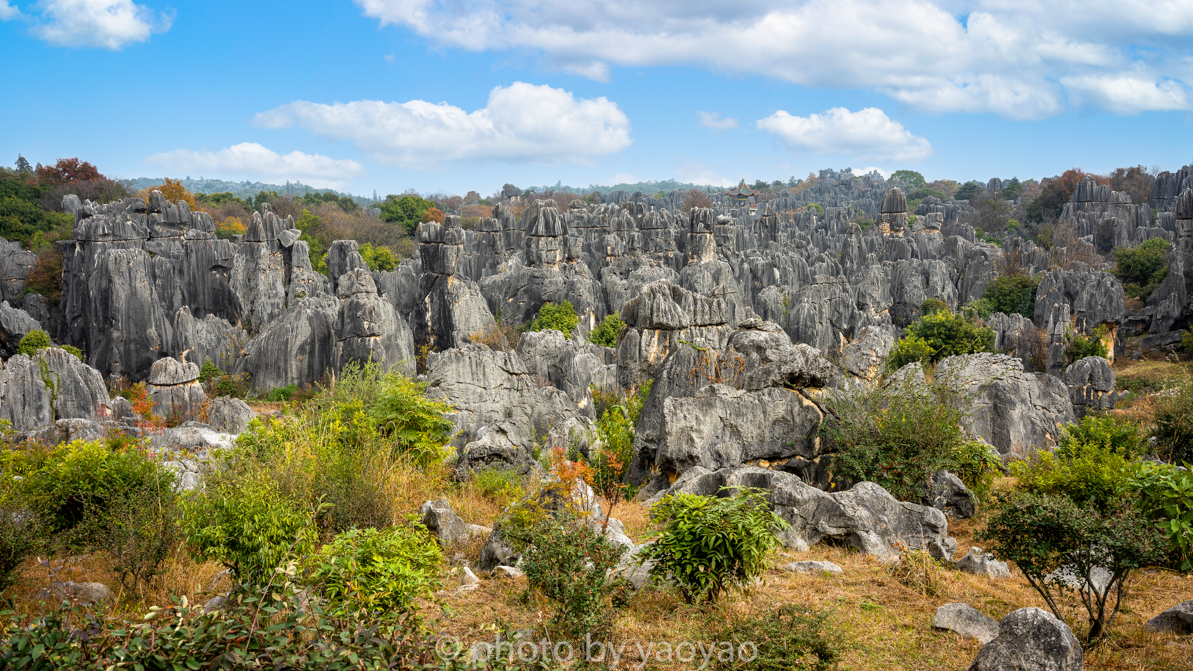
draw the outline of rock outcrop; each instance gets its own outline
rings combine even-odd
[[[200,369],[196,364],[183,362],[168,357],[154,361],[147,386],[148,394],[153,403],[153,414],[166,418],[173,418],[185,421],[206,418],[206,406],[207,398],[199,382]]]
[[[1069,627],[1051,614],[1038,608],[1024,608],[1011,612],[999,622],[997,637],[983,646],[968,671],[1080,671],[1083,667],[1083,655],[1081,646]]]
[[[44,348],[31,356],[18,354],[0,364],[0,419],[7,420],[15,431],[26,431],[51,423],[59,419],[79,419],[94,420],[110,401],[107,389],[99,372],[85,364],[72,354],[58,348]]]

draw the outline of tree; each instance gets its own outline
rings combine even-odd
[[[908,170],[896,170],[891,176],[891,180],[896,180],[901,181],[912,188],[920,188],[925,186],[926,181],[922,174],[916,171]]]
[[[975,181],[970,181],[958,188],[954,196],[957,200],[969,200],[974,198],[980,193],[985,193],[985,185]]]
[[[150,188],[149,191],[158,190],[169,202],[185,201],[192,210],[196,209],[195,199],[195,195],[187,190],[182,184],[180,180],[173,180],[168,177],[164,179],[164,183]]]
[[[1076,187],[1088,174],[1077,168],[1072,168],[1061,175],[1046,182],[1043,186],[1039,197],[1027,206],[1028,217],[1029,221],[1052,221],[1058,218],[1062,212],[1065,204],[1069,202]],[[1092,174],[1097,184],[1108,184],[1109,180],[1104,177]]]
[[[432,222],[443,223],[446,217],[445,213],[437,207],[431,207],[424,212],[420,222]]]
[[[1130,297],[1146,300],[1154,290],[1164,279],[1168,272],[1167,253],[1171,243],[1162,238],[1152,238],[1137,246],[1133,247],[1118,247],[1113,250],[1116,261],[1115,275],[1123,282],[1125,293]]]
[[[1003,184],[1002,197],[1008,200],[1014,200],[1020,197],[1023,191],[1023,185],[1017,178],[1013,178],[1009,181]]]
[[[327,275],[326,255],[329,245],[319,233],[323,223],[320,218],[312,214],[308,210],[304,209],[295,224],[296,228],[303,232],[299,239],[308,243],[308,253],[312,268],[317,272]]]
[[[686,194],[683,200],[682,207],[682,211],[686,213],[690,212],[694,209],[701,208],[712,208],[712,203],[706,193],[698,189],[693,189]]]
[[[408,194],[400,196],[389,195],[380,206],[381,212],[380,218],[384,221],[401,225],[408,234],[413,234],[419,222],[421,222],[426,211],[432,208],[433,204],[428,200],[423,199],[417,195]]]
[[[19,155],[16,164],[16,169],[19,173],[26,174],[32,174],[33,169],[28,160],[23,157],[23,155]]]
[[[87,162],[82,162],[77,158],[59,159],[54,166],[39,167],[36,171],[37,178],[44,184],[55,185],[66,184],[79,181],[96,181],[105,178],[100,174],[95,166]]]
[[[1125,168],[1118,168],[1108,176],[1112,190],[1129,194],[1133,203],[1141,204],[1148,203],[1155,180],[1155,177],[1149,169],[1141,165]]]

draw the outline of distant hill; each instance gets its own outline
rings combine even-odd
[[[611,186],[590,185],[586,187],[575,187],[563,185],[559,182],[555,185],[548,185],[529,187],[539,192],[549,190],[566,190],[576,193],[589,193],[594,191],[602,193],[608,193],[618,190],[623,190],[632,193],[640,191],[646,194],[654,194],[660,191],[667,193],[676,189],[690,190],[695,189],[720,191],[722,187],[679,182],[673,179],[659,181],[655,180],[650,180],[633,183],[621,183]]]
[[[207,194],[229,192],[239,198],[251,197],[262,191],[275,191],[281,195],[301,196],[310,193],[333,192],[340,196],[348,196],[363,206],[375,202],[373,198],[322,188],[317,188],[297,182],[288,182],[282,185],[259,182],[241,181],[240,182],[206,178],[194,179],[188,177],[180,182],[188,191]],[[164,183],[164,178],[139,177],[120,181],[131,191],[135,191]]]

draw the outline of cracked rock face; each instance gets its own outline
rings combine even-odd
[[[56,414],[59,419],[78,419],[95,420],[100,409],[105,409],[110,400],[107,389],[100,374],[73,355],[59,348],[45,348],[31,356],[17,354],[0,365],[0,419],[8,420],[15,431],[27,431],[53,422]]]
[[[1049,613],[1037,608],[1024,608],[1011,612],[999,622],[997,637],[983,646],[970,667],[970,671],[1080,671],[1083,667],[1083,655],[1081,646],[1068,626]]]
[[[193,363],[185,363],[173,358],[168,357],[154,361],[147,386],[148,395],[153,402],[153,413],[166,418],[182,418],[186,420],[198,420],[205,414],[207,398],[198,380],[200,371],[199,366]]]

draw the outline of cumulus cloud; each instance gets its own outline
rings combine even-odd
[[[611,67],[695,65],[721,72],[758,74],[810,87],[878,90],[915,108],[931,111],[992,112],[1013,118],[1042,118],[1065,110],[1071,78],[1112,76],[1144,63],[1153,65],[1157,76],[1149,81],[1160,88],[1184,53],[1183,45],[1193,30],[1193,4],[1185,0],[958,0],[760,0],[746,5],[711,1],[644,0],[630,4],[621,0],[468,0],[355,0],[365,14],[385,25],[403,26],[439,45],[475,51],[529,49],[541,51],[551,66],[605,82]],[[1130,113],[1139,108],[1102,97],[1096,101],[1111,112]]]
[[[759,129],[779,136],[790,151],[797,152],[804,151],[819,154],[841,154],[863,159],[912,163],[929,157],[934,151],[926,138],[913,135],[898,122],[891,119],[879,108],[867,108],[854,112],[838,106],[820,114],[811,114],[806,117],[795,116],[781,110],[755,123]]]
[[[1071,99],[1078,104],[1099,108],[1126,115],[1147,111],[1170,111],[1191,109],[1186,87],[1175,81],[1157,82],[1149,78],[1143,78],[1128,74],[1115,76],[1085,76],[1065,78],[1061,80],[1068,91]]]
[[[5,21],[15,18],[21,15],[20,11],[14,6],[9,5],[7,0],[0,0],[0,20]]]
[[[356,161],[294,151],[287,154],[279,154],[259,144],[245,142],[215,152],[180,149],[150,156],[145,162],[178,172],[198,172],[228,174],[266,181],[279,182],[285,180],[301,181],[314,186],[342,189],[347,187],[350,180],[365,174],[365,168]]]
[[[39,22],[33,27],[33,33],[50,44],[67,47],[98,47],[117,50],[128,44],[145,41],[153,34],[167,31],[172,26],[173,16],[168,13],[158,13],[147,7],[135,4],[130,0],[44,0],[37,6],[40,10]]]
[[[631,144],[629,119],[615,104],[603,97],[577,100],[570,92],[545,86],[516,82],[509,86],[492,88],[485,108],[469,112],[445,102],[437,104],[418,100],[403,103],[366,100],[345,103],[323,104],[303,101],[293,102],[255,116],[256,125],[266,128],[301,128],[328,138],[353,141],[363,151],[381,161],[402,168],[431,167],[449,161],[497,159],[551,163],[577,161],[618,152]]]
[[[718,131],[727,130],[737,128],[739,124],[738,119],[729,117],[722,118],[721,114],[714,112],[698,111],[699,126]]]

